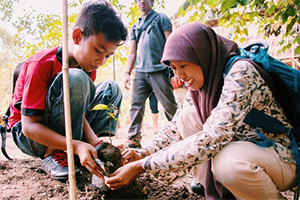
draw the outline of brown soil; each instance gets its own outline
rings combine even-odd
[[[28,159],[24,160],[14,160],[1,162],[0,169],[0,195],[2,200],[17,199],[28,199],[33,200],[56,199],[65,200],[69,199],[68,187],[68,183],[60,182],[49,177],[41,168],[39,159]],[[187,189],[186,185],[175,187],[165,185],[151,177],[149,174],[144,174],[128,186],[118,190],[114,191],[103,192],[90,185],[91,181],[91,174],[84,168],[80,168],[83,172],[82,176],[77,179],[77,199],[154,199],[204,199],[200,196],[198,196]]]
[[[0,152],[0,200],[7,200],[23,199],[38,200],[50,199],[65,200],[69,199],[69,195],[68,182],[64,183],[53,179],[46,174],[41,168],[41,163],[40,159],[30,157],[20,152],[13,142],[10,133],[7,136],[7,153],[14,160],[7,160]],[[77,180],[77,192],[76,190],[77,199],[83,200],[84,199],[156,199],[154,200],[161,199],[205,199],[202,197],[197,195],[190,190],[190,184],[193,179],[191,175],[188,175],[171,186],[168,186],[157,180],[150,175],[145,173],[129,185],[121,189],[114,191],[103,192],[91,185],[91,181],[92,175],[84,168],[80,167],[83,173]],[[115,145],[123,144],[126,140],[127,125],[123,125],[118,131],[117,136],[111,139],[109,138],[103,138],[104,141],[111,141]],[[143,146],[147,141],[153,137],[153,133],[150,126],[145,125],[145,132],[142,141]]]
[[[41,163],[40,159],[27,156],[19,151],[12,141],[11,135],[9,133],[7,140],[7,154],[13,158],[13,160],[7,160],[0,152],[0,200],[42,200],[46,199],[59,200],[65,200],[69,199],[68,181],[67,183],[60,182],[49,177],[41,168]],[[91,186],[91,179],[92,175],[84,168],[81,167],[82,173],[81,177],[77,178],[77,199],[81,200],[90,199],[88,200],[97,199],[151,199],[155,200],[180,199],[187,199],[191,200],[196,199],[204,199],[204,197],[197,195],[190,190],[190,184],[193,179],[193,177],[189,174],[175,183],[171,186],[168,186],[157,180],[150,175],[145,173],[129,185],[121,189],[114,191],[103,192]],[[118,145],[124,143],[126,139],[126,131],[128,127],[123,125],[118,131],[117,136],[111,139],[109,138],[102,138],[106,141],[112,141],[113,145]],[[150,126],[145,126],[145,134],[143,135],[142,146],[154,136]],[[292,200],[293,196],[292,192],[283,193],[287,199]]]

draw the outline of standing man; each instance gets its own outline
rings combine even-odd
[[[132,26],[132,29],[130,35],[130,46],[127,64],[127,69],[125,73],[125,88],[129,90],[131,72],[134,67],[135,62],[137,57],[137,63],[133,80],[132,91],[130,115],[130,126],[128,132],[128,139],[125,145],[132,148],[141,148],[141,131],[140,133],[145,107],[145,102],[151,93],[153,91],[158,100],[162,105],[164,109],[166,117],[170,121],[173,117],[177,109],[177,106],[173,92],[173,88],[168,75],[168,69],[160,62],[166,40],[172,31],[172,25],[170,19],[164,14],[160,14],[152,9],[155,0],[135,0],[136,3],[141,13],[141,15],[138,22]]]

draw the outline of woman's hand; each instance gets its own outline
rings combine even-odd
[[[121,152],[123,160],[122,161],[122,165],[128,164],[128,163],[139,160],[144,158],[144,156],[140,153],[139,153],[133,149],[129,148],[125,148],[127,149],[122,150],[122,152]]]
[[[129,183],[133,181],[143,173],[145,172],[140,163],[141,162],[136,161],[125,165],[118,169],[109,177],[104,176],[105,184],[112,190],[116,190],[128,185]]]

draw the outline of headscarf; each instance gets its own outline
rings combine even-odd
[[[170,61],[183,61],[190,62],[199,66],[200,66],[203,72],[204,79],[204,83],[203,87],[195,91],[191,91],[191,95],[198,114],[203,124],[211,114],[212,109],[216,106],[219,100],[224,80],[223,79],[223,72],[227,61],[230,57],[239,53],[239,46],[234,42],[216,34],[209,26],[198,22],[193,22],[181,26],[172,33],[168,38],[166,42],[161,62],[170,67]]]

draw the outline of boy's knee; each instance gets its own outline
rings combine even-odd
[[[122,93],[121,90],[121,89],[117,82],[110,80],[108,81],[107,81],[111,86],[112,90],[116,92],[114,93],[120,94],[118,93]]]
[[[69,79],[73,81],[73,82],[80,81],[86,81],[90,79],[90,77],[82,70],[75,68],[70,68],[69,71]]]

